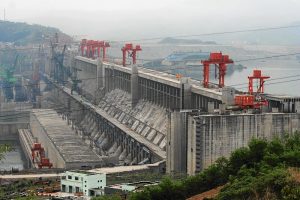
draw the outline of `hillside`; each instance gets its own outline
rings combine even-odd
[[[55,33],[58,33],[60,39],[64,40],[65,41],[71,41],[72,39],[71,37],[61,32],[59,29],[51,27],[47,27],[39,25],[31,25],[26,23],[14,22],[4,21],[0,21],[0,42],[8,42],[13,43],[16,45],[21,45],[34,44],[41,43],[47,41],[47,38],[52,37],[53,37]]]

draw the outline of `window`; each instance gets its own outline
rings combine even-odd
[[[73,187],[71,186],[69,186],[69,193],[73,193]]]
[[[89,196],[95,196],[95,191],[91,190],[89,190]]]
[[[66,192],[66,185],[62,185],[62,192]]]
[[[75,177],[75,180],[79,180],[79,178],[77,177]]]
[[[77,193],[79,193],[79,187],[75,187],[76,194]]]
[[[72,179],[72,176],[68,175],[68,179]]]

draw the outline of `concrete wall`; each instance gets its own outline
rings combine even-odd
[[[167,135],[167,154],[166,171],[167,173],[180,172],[184,173],[186,172],[187,162],[186,152],[187,132],[186,121],[187,113],[186,113],[175,112],[171,114],[171,122],[168,129],[169,131]]]
[[[48,157],[50,161],[53,165],[53,168],[66,168],[66,163],[62,156],[56,148],[55,146],[47,135],[47,134],[43,127],[39,122],[35,115],[33,114],[31,114],[30,119],[30,128],[33,136],[37,138],[38,142],[42,144],[42,146],[45,150],[46,157]]]
[[[76,60],[76,68],[80,70],[77,73],[78,79],[82,81],[79,85],[79,86],[82,90],[82,93],[90,99],[93,99],[97,90],[98,81],[97,80],[97,63],[91,64],[93,63],[84,62],[80,60]]]
[[[32,154],[31,149],[35,140],[34,139],[31,134],[29,130],[27,129],[20,129],[18,130],[19,136],[19,141],[23,152],[25,156],[25,160],[24,164],[25,168],[32,168],[34,167],[34,163],[32,159]]]
[[[188,161],[188,173],[193,174],[206,168],[220,157],[223,156],[229,156],[231,152],[238,148],[247,146],[251,138],[264,138],[269,140],[275,137],[281,137],[287,133],[291,134],[300,129],[300,114],[296,114],[269,113],[265,114],[247,114],[225,115],[205,115],[194,117],[189,117],[188,145],[187,149]]]
[[[0,121],[0,140],[18,140],[18,129],[28,128],[28,123],[1,123]]]
[[[27,128],[29,124],[29,112],[25,111],[3,111],[1,112],[0,113],[0,140],[18,140],[18,129]]]

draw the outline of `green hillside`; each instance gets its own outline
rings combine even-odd
[[[65,41],[70,41],[71,37],[61,32],[59,29],[51,27],[47,27],[39,25],[31,25],[26,23],[14,22],[4,21],[0,21],[0,42],[10,42],[15,44],[16,45],[21,45],[32,44],[41,43],[47,41],[47,38],[52,37],[53,37],[55,33],[58,33],[59,37]]]

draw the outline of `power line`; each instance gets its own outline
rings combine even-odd
[[[253,32],[266,31],[283,29],[298,28],[300,27],[300,25],[291,25],[289,26],[282,26],[272,27],[260,28],[246,29],[242,30],[226,31],[221,32],[203,33],[197,34],[179,35],[167,36],[161,37],[163,36],[158,37],[146,38],[137,39],[129,40],[121,40],[113,41],[112,39],[112,42],[126,42],[130,41],[134,42],[141,41],[146,41],[163,39],[168,37],[175,38],[183,38],[192,37],[207,36],[220,35],[229,34],[242,33],[249,32]]]
[[[0,115],[0,119],[3,118],[7,119],[5,120],[14,119],[21,119],[25,118],[19,115],[21,114],[15,114],[9,115],[5,114],[7,115]],[[291,82],[300,81],[300,78],[296,79],[284,81],[282,81],[271,83],[265,83],[265,85],[271,85],[276,84],[287,83]],[[60,111],[58,110],[64,111],[68,109],[68,108],[64,106],[60,106],[58,107],[52,107],[49,109],[55,109],[53,110]],[[86,108],[85,105],[81,105],[85,108],[81,109],[72,109],[71,112],[73,112],[89,110],[91,108]],[[129,100],[123,101],[122,101],[123,103],[118,105],[127,105],[132,101],[130,98]],[[122,112],[126,112],[119,108],[111,104],[103,99],[104,100],[100,100],[103,101],[111,106],[116,107],[114,108],[121,110]],[[142,99],[138,101],[138,103],[142,103],[144,102],[146,103],[151,102],[150,100]],[[44,110],[41,112],[46,112],[41,115],[49,116],[50,114],[48,110]],[[94,106],[99,109],[100,109],[106,113],[108,113],[105,111],[100,107],[98,105],[92,104]],[[2,111],[5,112],[15,112],[22,111],[22,108],[21,110],[13,111]],[[137,120],[139,120],[130,114],[126,113],[128,115],[133,118]],[[124,104],[124,102],[128,102],[126,101],[130,102],[128,104]],[[162,95],[158,98],[164,98]],[[25,109],[23,110],[27,111],[29,110]],[[243,88],[247,88],[245,87],[240,87]],[[7,118],[10,117],[12,118]],[[89,103],[91,103],[90,101]],[[174,109],[176,109],[175,107]]]
[[[300,80],[300,78],[296,79],[295,79],[283,81],[268,83],[268,82],[263,85],[271,85],[285,83],[293,82],[298,81]],[[235,88],[238,89],[244,89],[249,87],[237,87],[239,88]]]
[[[269,83],[269,80],[268,83],[265,84],[267,85],[277,84],[284,83],[285,83],[297,81],[300,79],[294,79],[292,80],[281,81],[279,82]],[[292,75],[294,76],[290,76],[275,78],[270,80],[271,81],[289,78],[296,77],[300,75]],[[245,85],[244,82],[243,84],[229,85],[228,85],[229,87],[234,86],[241,85]],[[81,80],[96,79],[98,78],[96,77],[94,78],[81,79]],[[48,82],[48,83],[53,84],[57,84],[59,82]],[[246,88],[248,87],[239,87],[235,89],[241,89]],[[132,100],[128,100],[129,104],[131,101]],[[108,77],[112,77],[114,76],[110,76]],[[44,84],[48,84],[46,83],[44,83]],[[121,104],[124,105],[126,104]],[[119,77],[121,77],[120,75]],[[34,83],[33,85],[35,85]],[[4,86],[3,88],[5,88]],[[126,102],[125,100],[124,102]]]
[[[175,38],[186,38],[191,37],[210,36],[218,35],[233,34],[239,33],[252,32],[267,31],[284,29],[299,28],[300,26],[300,25],[292,25],[288,26],[283,26],[256,28],[239,30],[227,31],[218,32],[204,33],[196,34],[178,35],[173,35],[165,36],[153,37],[136,39],[126,40],[107,40],[113,43],[127,42],[129,41],[133,42],[142,41],[147,41],[163,39],[168,37]],[[78,42],[72,42],[69,44],[78,44]],[[23,49],[21,50],[25,50],[27,49]]]
[[[266,81],[269,82],[275,80],[285,79],[288,78],[299,77],[300,75],[300,74],[296,74],[298,75],[285,76],[285,77],[271,78],[268,80]],[[230,87],[234,86],[245,85],[249,83],[238,83],[240,84],[227,85]]]
[[[264,57],[254,58],[239,60],[234,61],[236,62],[241,62],[250,61],[261,60],[275,58],[281,57],[292,56],[300,55],[300,52],[296,52],[296,53],[283,54],[277,55],[268,56]]]
[[[239,60],[235,62],[240,62],[254,60],[270,59],[272,58],[288,56],[300,55],[300,53],[293,53],[289,54],[285,54],[270,56],[265,57],[255,58],[244,60]],[[198,66],[188,66],[184,67],[181,67],[171,68],[163,70],[156,71],[158,72],[167,73],[165,72],[176,70],[182,69],[197,68],[201,68]],[[81,79],[77,79],[80,80],[88,80],[100,78],[111,77],[120,77],[122,76],[114,75],[110,76],[104,75],[106,76],[98,77],[89,78]],[[247,83],[242,83],[240,84],[228,85],[231,86],[243,85]],[[23,85],[26,86],[34,86],[37,84],[26,84],[28,85]],[[4,88],[11,88],[15,86],[7,86],[5,87],[1,87]],[[146,69],[153,70],[155,69],[144,67],[142,68]],[[65,81],[60,81],[61,82],[67,83],[71,81],[67,80]],[[280,78],[281,79],[285,77]],[[59,80],[58,82],[56,83],[59,83]],[[173,75],[175,74],[170,74]],[[44,84],[46,84],[45,82]]]
[[[285,83],[291,82],[298,81],[300,80],[300,78],[296,79],[284,81],[282,81],[271,83],[267,83],[264,85],[269,85]],[[22,118],[23,120],[23,117],[18,114],[13,114],[11,115],[0,115],[0,120],[2,116],[3,117],[7,120],[10,119],[6,117],[12,117],[17,116],[17,118]],[[57,111],[62,110],[60,111],[64,111],[68,109],[66,106],[61,106],[57,107],[54,107],[50,108],[53,109]],[[122,101],[122,104],[119,104],[119,106],[123,105],[127,105],[133,101],[130,99],[129,99],[125,101]],[[120,108],[118,108],[118,107],[111,104],[103,99],[99,101],[103,101],[111,106],[115,107],[117,109],[121,109],[122,112],[125,112]],[[91,109],[89,108],[82,108],[84,109],[80,109],[76,110],[72,109],[71,112],[82,111]],[[149,102],[152,100],[142,99],[138,101],[138,103]],[[97,108],[101,109],[102,111],[104,110],[97,105],[93,104],[91,104]],[[14,111],[2,111],[5,112],[17,112],[22,110],[21,108],[20,110]],[[45,115],[49,115],[49,111],[45,110]],[[164,98],[162,94],[159,98]],[[134,116],[130,115],[130,116],[136,119]],[[242,87],[239,89],[245,88],[247,87]],[[27,111],[29,110],[25,109],[23,110]],[[15,118],[9,118],[12,119],[17,119]],[[129,115],[130,114],[126,113],[127,114]],[[124,103],[127,102],[129,103]],[[84,106],[86,105],[81,105]],[[174,109],[176,109],[175,107]]]

